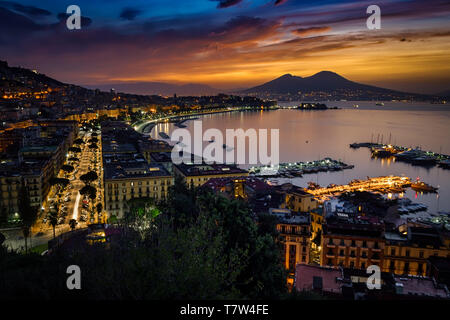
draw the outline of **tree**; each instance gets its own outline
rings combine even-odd
[[[45,293],[47,298],[72,299],[76,297],[104,299],[239,299],[286,298],[286,282],[279,249],[274,241],[271,221],[259,221],[258,225],[246,204],[239,200],[230,200],[219,195],[197,189],[189,190],[183,185],[171,187],[169,200],[156,204],[153,199],[140,199],[130,202],[128,221],[145,218],[136,225],[143,225],[140,231],[130,227],[126,233],[121,232],[116,240],[110,242],[107,250],[101,246],[88,246],[82,241],[50,255],[45,256],[31,255],[17,256],[12,253],[6,253],[6,257],[0,260],[0,298],[31,297]],[[66,277],[64,265],[76,264],[83,270],[89,270],[83,277],[84,289],[69,292],[61,278]],[[176,199],[181,197],[185,202],[185,207]],[[122,229],[127,224],[118,224],[116,228]]]
[[[270,298],[283,298],[287,292],[286,279],[286,273],[281,263],[281,249],[276,240],[277,233],[273,221],[266,223],[257,224],[247,204],[240,200],[231,200],[204,189],[188,188],[184,183],[176,184],[169,191],[169,200],[160,206],[163,210],[163,214],[167,215],[172,219],[174,227],[182,229],[196,223],[200,216],[210,216],[219,229],[223,231],[224,254],[228,263],[238,254],[242,269],[236,277],[236,287],[244,297],[251,299]]]
[[[69,146],[68,151],[75,153],[80,153],[82,152],[81,148],[77,147],[70,147]]]
[[[58,222],[58,211],[57,204],[55,204],[55,209],[50,211],[48,217],[48,221],[51,226],[52,226],[53,232],[53,237],[55,240],[56,236],[56,231],[55,233],[56,226]]]
[[[75,157],[71,157],[67,160],[73,162],[78,162],[81,160],[79,158]]]
[[[71,165],[63,165],[61,168],[61,170],[65,171],[66,173],[70,173],[74,171],[74,167]]]
[[[75,219],[71,219],[69,222],[69,225],[72,230],[73,231],[76,227],[78,223]]]
[[[36,208],[31,207],[28,190],[24,185],[22,185],[19,192],[19,215],[21,219],[22,225],[22,231],[24,236],[25,242],[25,247],[26,253],[28,250],[28,245],[27,240],[31,233],[31,228],[37,218],[37,212]]]
[[[99,139],[98,141],[98,138],[94,137],[88,140],[89,143],[94,143],[92,144],[98,143]]]
[[[68,179],[64,178],[60,178],[52,177],[49,182],[50,182],[50,185],[55,186],[53,185],[58,185],[63,188],[65,188],[68,184],[69,186],[70,181]]]
[[[141,239],[144,240],[146,235],[148,235],[150,229],[155,226],[153,224],[156,217],[161,213],[154,203],[153,199],[149,198],[136,198],[128,201],[127,205],[129,209],[125,216],[125,220],[128,227],[130,227],[140,234]]]
[[[72,143],[79,145],[83,144],[84,142],[82,138],[78,138]]]
[[[100,214],[102,211],[103,210],[102,203],[97,203],[96,208],[98,214]]]
[[[98,178],[98,176],[96,172],[94,171],[89,171],[89,172],[80,176],[80,180],[84,182],[86,185],[90,185],[90,183],[97,180]]]
[[[90,144],[87,146],[91,149],[98,149],[98,148],[97,144],[93,143],[91,144]]]
[[[93,200],[96,198],[96,192],[97,192],[96,188],[89,185],[87,185],[80,189],[79,191],[81,195],[88,195],[89,198]]]
[[[279,234],[279,233],[276,229],[277,222],[278,222],[276,217],[272,215],[268,214],[263,214],[259,216],[258,217],[258,230],[259,234],[263,235],[266,234],[270,234],[273,238],[277,238]]]

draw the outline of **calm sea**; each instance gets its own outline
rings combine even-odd
[[[209,128],[217,128],[225,134],[225,129],[248,128],[261,129],[279,129],[280,141],[280,162],[310,161],[328,157],[355,165],[355,169],[334,172],[305,175],[301,178],[285,179],[278,179],[280,183],[289,181],[304,188],[310,180],[325,186],[332,184],[345,184],[354,179],[364,179],[368,177],[391,175],[403,175],[414,179],[419,178],[423,181],[439,188],[439,194],[420,194],[408,189],[406,196],[415,202],[426,203],[429,207],[428,212],[450,211],[450,171],[436,167],[429,169],[387,159],[372,159],[369,148],[351,149],[349,143],[377,141],[410,147],[420,147],[425,150],[450,154],[450,105],[443,105],[416,103],[384,102],[385,106],[376,106],[374,102],[324,102],[330,107],[336,106],[342,108],[338,110],[313,111],[281,110],[258,112],[239,112],[202,116],[203,131]],[[158,132],[170,133],[175,127],[171,124],[159,124],[152,130],[152,136],[159,139]],[[187,129],[193,132],[193,121],[186,121]],[[297,102],[279,103],[284,106],[297,105]]]

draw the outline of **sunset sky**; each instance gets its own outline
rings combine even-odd
[[[69,0],[22,0],[17,2],[0,0],[0,59],[8,61],[10,65],[21,66],[37,70],[64,82],[85,85],[116,83],[123,81],[154,81],[176,83],[202,83],[223,89],[251,87],[287,73],[307,77],[322,70],[334,71],[354,81],[410,92],[433,93],[450,89],[450,1],[433,0],[411,1],[400,0],[380,1],[226,0]],[[66,29],[64,12],[71,3],[79,5],[84,18],[81,31]],[[368,30],[366,26],[366,9],[371,3],[381,7],[381,30]]]

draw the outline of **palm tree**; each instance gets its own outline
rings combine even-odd
[[[52,227],[53,229],[53,238],[55,239],[56,237],[55,230],[58,220],[58,210],[56,207],[54,211],[53,209],[48,215],[49,223]],[[55,206],[57,206],[56,203]]]
[[[75,219],[71,219],[69,222],[69,225],[72,230],[73,231],[76,227],[78,223]]]
[[[22,231],[24,236],[25,242],[25,251],[28,252],[28,241],[27,243],[28,238],[31,234],[31,228],[37,218],[37,211],[35,208],[31,207],[29,195],[27,188],[23,184],[20,189],[19,196],[19,202],[18,206],[19,208],[19,214],[22,221]]]

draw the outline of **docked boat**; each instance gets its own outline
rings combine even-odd
[[[435,165],[437,161],[436,158],[428,156],[420,156],[422,157],[413,158],[411,161],[412,164],[419,165]]]
[[[439,165],[439,167],[446,169],[450,169],[450,159],[446,159],[448,160],[441,160],[438,165]]]
[[[380,158],[386,158],[391,156],[392,154],[392,153],[389,149],[385,148],[372,148],[372,156]]]
[[[398,160],[406,161],[410,161],[415,158],[419,157],[422,155],[422,151],[418,149],[412,149],[398,153],[394,155]]]
[[[431,192],[429,193],[435,192],[439,189],[438,188],[431,186],[423,182],[419,181],[418,181],[411,184],[411,188],[415,191],[424,192]]]

